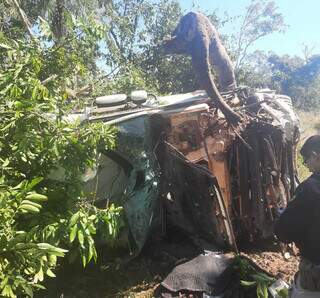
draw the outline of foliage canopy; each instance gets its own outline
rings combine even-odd
[[[116,130],[99,123],[81,123],[77,121],[71,121],[65,116],[71,112],[74,105],[69,103],[70,95],[69,88],[74,86],[76,81],[93,71],[85,58],[90,57],[92,45],[98,43],[100,26],[94,28],[77,21],[70,16],[70,30],[66,39],[69,43],[64,46],[52,42],[50,28],[43,19],[40,24],[38,35],[26,36],[23,29],[17,30],[15,39],[4,31],[0,33],[0,172],[0,286],[1,296],[12,297],[23,294],[31,297],[34,289],[39,288],[45,276],[54,277],[53,271],[57,264],[57,257],[64,257],[67,252],[71,260],[80,257],[84,266],[97,256],[94,237],[101,232],[110,241],[115,238],[122,224],[121,208],[111,205],[102,210],[97,208],[85,196],[81,176],[87,168],[95,167],[100,148],[114,148]],[[53,179],[53,173],[63,169],[60,179]],[[75,53],[79,48],[89,54],[84,57]],[[80,31],[81,38],[77,37]]]

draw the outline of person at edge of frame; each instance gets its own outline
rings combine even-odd
[[[294,281],[291,286],[289,297],[294,298],[307,298],[316,297],[320,298],[320,135],[313,135],[307,139],[300,151],[303,158],[303,162],[312,174],[298,186],[294,195],[287,207],[280,216],[275,226],[275,233],[279,240],[285,243],[289,243],[294,242],[299,249],[301,257],[299,265],[299,270],[295,275]]]

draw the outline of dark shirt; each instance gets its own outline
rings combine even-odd
[[[300,184],[295,193],[294,199],[290,201],[287,207],[280,217],[275,226],[275,233],[280,241],[287,243],[294,242],[299,249],[302,256],[308,259],[315,264],[320,264],[320,173],[313,173],[310,177]]]

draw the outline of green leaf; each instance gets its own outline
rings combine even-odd
[[[47,243],[38,243],[37,245],[39,249],[41,249],[50,254],[52,254],[56,256],[63,257],[66,252],[68,252],[68,250],[62,249],[51,245]]]
[[[22,284],[22,285],[24,292],[28,297],[33,298],[33,291],[31,286]]]
[[[27,185],[28,190],[30,190],[41,182],[44,178],[42,177],[37,177],[33,179],[32,178],[31,183],[30,181]]]
[[[12,50],[12,47],[9,46],[3,43],[0,43],[0,48],[7,50]]]
[[[109,235],[112,236],[114,235],[114,228],[112,224],[110,222],[108,225],[109,233]]]
[[[262,282],[270,282],[274,281],[274,278],[270,277],[267,275],[261,272],[262,273],[258,272],[260,273],[253,274],[251,275],[254,280]]]
[[[16,79],[19,75],[23,67],[24,66],[20,64],[20,65],[17,66],[14,74],[14,79]],[[21,92],[23,91],[19,88],[21,91]]]
[[[81,246],[83,247],[84,241],[84,235],[82,230],[80,228],[77,232],[78,239]]]
[[[5,286],[2,291],[2,295],[5,297],[11,297],[13,298],[18,297],[13,293],[12,288],[9,284],[8,284],[6,285]]]
[[[264,292],[263,294],[261,283],[257,283],[257,289],[256,294],[257,292],[257,298],[264,298]]]
[[[52,270],[48,268],[46,272],[46,275],[50,277],[56,277],[56,275],[51,271]]]
[[[3,288],[8,282],[9,278],[8,277],[4,277],[0,284],[0,287]]]
[[[36,243],[37,247],[43,250],[54,250],[62,252],[67,252],[67,250],[59,248],[47,243],[37,243],[37,245]]]
[[[93,246],[93,257],[95,262],[97,262],[97,256],[98,258],[97,253],[95,246]]]
[[[39,89],[39,86],[36,85],[33,89],[31,97],[33,101],[34,100],[37,98],[37,94]]]
[[[265,283],[262,287],[263,292],[263,296],[264,298],[268,298],[268,288]]]
[[[53,267],[54,266],[55,266],[57,261],[57,257],[54,255],[49,255],[48,258],[49,261],[48,262],[49,265]]]
[[[254,286],[258,283],[255,281],[246,281],[242,280],[240,281],[241,285],[246,286],[250,286],[248,287]]]
[[[5,160],[2,165],[3,169],[4,168],[8,166],[10,162],[8,158],[6,159]]]
[[[39,281],[43,281],[44,277],[42,266],[40,265],[39,271],[35,274],[34,279],[35,282]]]
[[[49,198],[45,195],[40,194],[36,193],[31,193],[33,194],[28,194],[26,197],[26,199],[34,201],[47,201],[48,199]]]
[[[37,245],[33,243],[17,243],[14,245],[14,249],[17,250],[23,250],[35,248],[37,247]]]
[[[12,189],[16,190],[20,189],[24,186],[25,182],[26,181],[23,181],[19,183],[19,184],[12,188]]]
[[[43,285],[39,284],[33,284],[33,287],[40,289],[44,289],[42,290],[46,289]]]
[[[83,253],[81,257],[82,261],[83,267],[85,267],[87,263],[87,262],[86,258],[84,254]]]
[[[94,248],[94,247],[90,242],[88,245],[88,264],[92,258],[94,254],[93,250]]]
[[[28,204],[22,204],[24,205],[20,205],[19,208],[20,210],[33,213],[38,213],[40,211],[39,208],[35,207],[35,206]]]
[[[69,239],[71,243],[73,242],[76,236],[77,232],[77,225],[75,225],[71,228],[70,235]]]
[[[40,204],[33,202],[29,200],[22,200],[21,204],[24,205],[28,205],[36,207],[36,208],[41,209],[42,207]]]
[[[80,216],[80,211],[76,213],[71,217],[70,221],[69,226],[72,226],[76,224]]]

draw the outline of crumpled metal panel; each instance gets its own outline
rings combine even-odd
[[[158,177],[156,173],[157,168],[154,164],[154,156],[150,147],[150,140],[149,117],[138,117],[118,124],[117,146],[116,151],[110,152],[105,152],[100,159],[97,175],[86,183],[87,192],[97,191],[97,197],[98,201],[113,202],[124,207],[125,214],[127,219],[131,235],[134,241],[134,254],[139,253],[143,246],[149,234],[155,207],[159,192],[158,183]]]
[[[117,145],[117,152],[129,161],[134,168],[129,175],[129,181],[124,194],[125,198],[124,206],[131,233],[135,243],[138,252],[141,250],[149,234],[156,202],[159,194],[159,179],[156,172],[157,168],[155,162],[155,157],[152,150],[150,130],[150,116],[144,116],[123,122],[118,125],[119,131]]]
[[[228,246],[228,234],[225,226],[224,217],[219,203],[218,192],[218,184],[216,180],[207,169],[199,165],[196,165],[189,161],[175,149],[167,143],[163,143],[161,150],[161,166],[163,177],[163,182],[162,191],[164,195],[162,199],[164,205],[167,213],[167,219],[170,223],[179,227],[183,230],[188,233],[190,237],[201,237],[209,242],[213,243],[221,248]]]

